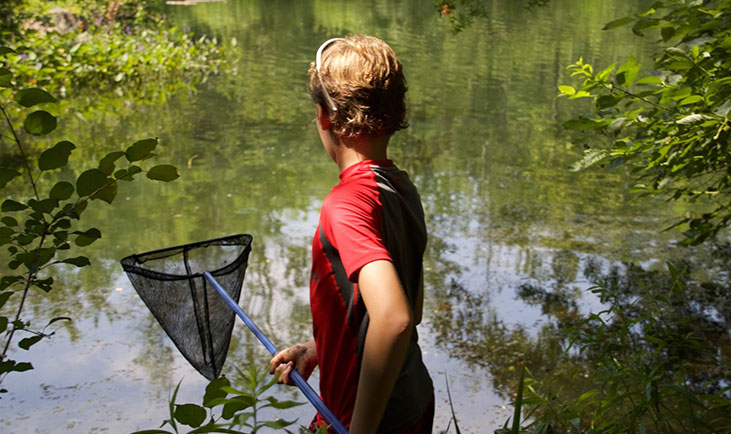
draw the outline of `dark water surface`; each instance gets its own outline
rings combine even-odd
[[[200,402],[204,381],[179,355],[134,292],[117,261],[128,254],[242,232],[254,235],[254,246],[241,304],[280,347],[307,339],[310,331],[307,285],[310,243],[322,199],[337,181],[337,171],[321,148],[313,122],[314,109],[306,94],[307,69],[321,41],[348,33],[369,33],[389,41],[404,65],[408,81],[409,128],[393,137],[390,156],[410,173],[422,194],[430,237],[426,266],[425,311],[420,335],[437,390],[436,428],[446,429],[449,416],[445,378],[449,383],[462,432],[492,432],[510,416],[506,406],[518,375],[514,346],[542,348],[541,328],[552,321],[540,304],[525,302],[519,290],[527,286],[559,289],[585,312],[601,306],[585,289],[590,285],[584,269],[605,269],[629,261],[651,267],[673,257],[703,254],[674,248],[674,233],[658,233],[681,208],[656,201],[630,201],[630,179],[624,171],[572,173],[566,168],[581,154],[559,124],[582,107],[556,99],[557,85],[572,82],[565,67],[581,57],[602,67],[633,55],[648,66],[653,37],[638,38],[628,29],[601,31],[604,23],[637,11],[633,1],[555,0],[548,7],[527,11],[515,0],[489,1],[489,18],[454,36],[429,1],[233,1],[167,7],[167,19],[184,28],[236,43],[240,58],[233,69],[196,87],[151,104],[120,100],[104,111],[65,117],[59,136],[94,145],[76,155],[91,159],[142,137],[161,137],[160,161],[170,161],[180,169],[181,179],[164,185],[140,181],[122,187],[117,204],[91,212],[86,223],[100,228],[104,236],[87,254],[95,259],[92,269],[60,275],[61,285],[46,298],[37,298],[29,309],[39,322],[56,315],[70,315],[74,322],[26,354],[36,370],[8,378],[9,394],[0,401],[0,422],[8,433],[55,432],[122,432],[157,427],[166,416],[168,395],[182,378],[179,402]],[[268,360],[256,341],[238,323],[226,367]],[[307,405],[281,414],[306,424],[313,412]]]

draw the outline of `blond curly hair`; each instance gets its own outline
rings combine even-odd
[[[314,102],[320,105],[327,112],[335,134],[347,137],[389,135],[408,126],[405,120],[406,111],[404,98],[407,88],[402,66],[391,48],[383,41],[375,37],[364,35],[352,35],[336,40],[323,49],[319,74],[315,62],[310,63],[309,74],[309,92]],[[335,106],[331,107],[323,92],[323,86]]]

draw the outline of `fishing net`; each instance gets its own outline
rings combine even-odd
[[[252,239],[251,235],[241,234],[206,241],[182,245],[129,256],[122,259],[121,264],[135,290],[179,350],[197,371],[210,380],[219,376],[227,354],[236,314],[203,276],[204,271],[211,273],[234,301],[238,302],[244,280]]]

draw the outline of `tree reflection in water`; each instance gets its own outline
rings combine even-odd
[[[492,375],[495,389],[508,399],[516,391],[518,376],[517,367],[525,364],[536,379],[540,380],[548,394],[575,399],[582,393],[595,387],[597,368],[609,354],[619,363],[638,360],[659,371],[657,381],[672,384],[676,376],[682,375],[687,389],[696,395],[713,394],[727,388],[731,379],[728,368],[731,363],[731,300],[726,296],[729,292],[731,249],[727,242],[703,251],[677,247],[669,266],[658,261],[641,264],[629,262],[609,263],[597,256],[580,258],[574,251],[557,251],[550,257],[551,276],[515,284],[515,297],[528,305],[539,307],[542,315],[541,326],[532,330],[522,324],[512,324],[491,301],[489,284],[482,288],[469,287],[463,274],[465,266],[441,257],[433,274],[443,279],[444,285],[435,285],[435,312],[430,323],[436,337],[436,345],[456,357],[486,368]],[[607,288],[599,294],[601,305],[588,310],[577,300],[585,294],[576,285],[579,275],[592,284]],[[609,325],[599,337],[593,334],[599,317],[592,315],[612,306],[612,315],[599,315]],[[448,249],[442,240],[431,239],[436,249]],[[572,338],[583,337],[582,345],[571,345]]]

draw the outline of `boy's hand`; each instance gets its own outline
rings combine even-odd
[[[290,373],[295,367],[302,377],[307,380],[317,365],[317,354],[314,340],[306,343],[292,346],[276,354],[270,361],[270,374],[276,374],[280,376],[278,382],[283,384],[294,385],[289,376]]]

